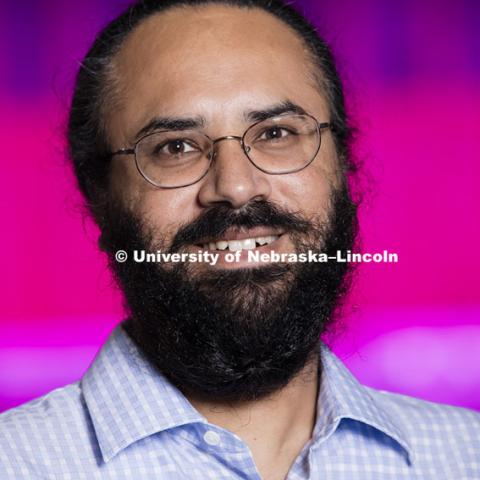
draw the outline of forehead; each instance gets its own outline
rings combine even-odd
[[[109,122],[117,132],[122,131],[125,137],[133,135],[133,129],[139,126],[151,116],[161,114],[214,116],[221,122],[236,109],[253,109],[279,101],[290,100],[301,92],[305,95],[316,96],[318,101],[322,102],[312,74],[313,70],[307,50],[299,36],[280,20],[267,12],[254,8],[244,8],[216,5],[207,5],[199,7],[176,7],[159,14],[152,15],[144,21],[129,35],[112,62],[119,107]]]

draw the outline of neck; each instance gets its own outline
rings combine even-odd
[[[233,432],[248,445],[258,468],[262,474],[262,478],[284,478],[294,460],[311,437],[315,423],[318,388],[318,356],[315,356],[285,387],[265,398],[253,401],[239,402],[225,402],[202,399],[191,394],[185,394],[194,407],[211,423]]]

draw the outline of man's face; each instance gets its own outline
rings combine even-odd
[[[314,82],[310,63],[299,38],[277,19],[262,11],[213,6],[200,8],[174,9],[161,15],[151,17],[132,33],[115,61],[115,74],[118,79],[120,107],[108,115],[113,150],[132,145],[138,132],[155,117],[192,118],[205,118],[204,133],[213,138],[229,135],[241,135],[252,122],[247,119],[251,111],[266,110],[289,100],[317,118],[320,122],[329,120],[327,105]],[[238,210],[253,200],[266,200],[305,217],[326,219],[329,199],[333,187],[338,185],[336,156],[332,137],[329,131],[323,131],[320,153],[309,167],[297,173],[282,175],[269,175],[259,170],[249,162],[237,141],[218,142],[215,161],[206,177],[194,185],[177,189],[159,189],[145,181],[139,174],[131,158],[118,156],[114,159],[112,176],[115,189],[130,209],[135,212],[170,244],[180,226],[191,222],[212,206],[226,204]],[[280,236],[273,247],[279,252],[289,252],[295,250],[289,234]],[[265,236],[278,233],[274,228],[252,230],[251,237]],[[237,268],[246,265],[221,263],[221,268]]]
[[[230,264],[221,260],[215,267],[205,263],[173,265],[124,263],[111,263],[124,293],[132,320],[127,329],[150,359],[180,389],[216,398],[257,398],[283,386],[315,356],[320,335],[328,325],[342,289],[347,266],[339,264],[286,264],[257,265],[244,261]],[[328,107],[316,84],[308,56],[297,36],[277,19],[257,9],[243,9],[213,5],[197,8],[177,8],[147,19],[131,33],[111,64],[116,108],[106,113],[112,150],[134,145],[137,133],[156,118],[201,119],[203,132],[212,139],[229,135],[241,136],[251,123],[251,112],[268,110],[292,103],[324,123],[329,121]],[[139,173],[131,157],[118,155],[112,159],[111,181],[113,204],[102,228],[102,243],[112,257],[116,249],[198,252],[203,239],[216,240],[275,236],[276,240],[267,247],[279,253],[344,250],[352,247],[355,213],[342,180],[331,133],[324,131],[320,151],[308,167],[295,173],[272,176],[259,170],[248,160],[238,141],[218,141],[215,157],[208,173],[197,183],[182,188],[160,189],[148,183]]]

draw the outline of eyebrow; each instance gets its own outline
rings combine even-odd
[[[135,140],[137,140],[141,137],[158,130],[171,130],[178,131],[201,128],[205,126],[205,119],[202,117],[183,118],[179,117],[155,117],[147,124],[139,130],[135,136]]]
[[[165,130],[179,131],[203,128],[206,126],[206,120],[203,116],[191,117],[174,117],[168,116],[166,117],[155,117],[137,132],[135,136],[135,141],[148,134],[156,131]],[[288,113],[299,114],[306,114],[303,108],[289,100],[281,102],[262,109],[245,112],[243,116],[246,121],[253,122],[258,122],[280,115]]]
[[[247,121],[256,122],[262,121],[276,116],[288,113],[297,114],[305,114],[306,112],[303,108],[289,100],[286,100],[282,102],[260,110],[255,110],[244,113],[244,117]]]

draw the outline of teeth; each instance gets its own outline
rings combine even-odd
[[[254,249],[256,246],[256,242],[254,238],[250,238],[242,240],[241,241],[242,249],[249,250]]]
[[[272,243],[274,241],[279,237],[277,236],[266,236],[264,237],[258,237],[254,240],[260,245],[263,245]]]
[[[241,250],[242,248],[242,241],[232,240],[233,241],[228,241],[228,247],[230,251],[234,251]]]
[[[269,236],[250,238],[239,240],[235,240],[212,242],[207,243],[203,244],[203,250],[225,250],[227,249],[231,251],[246,250],[250,250],[256,248],[257,244],[261,246],[269,244],[273,242],[279,238],[279,235],[273,235]]]
[[[217,246],[211,249],[216,249],[223,250],[227,249],[228,245],[228,242],[226,241],[220,241],[213,244]]]

